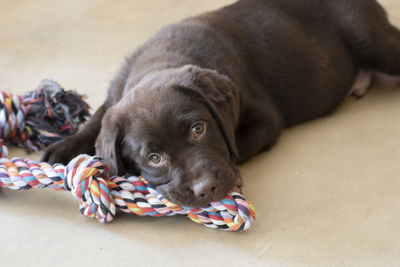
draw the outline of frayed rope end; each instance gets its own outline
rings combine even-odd
[[[23,108],[25,111],[25,126],[28,136],[24,146],[30,151],[35,151],[39,149],[43,146],[47,146],[77,132],[80,124],[84,122],[89,115],[89,106],[85,100],[86,97],[79,94],[73,90],[66,90],[59,84],[53,80],[49,79],[44,79],[34,91],[29,92],[22,96]]]

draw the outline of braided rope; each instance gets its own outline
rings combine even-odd
[[[4,92],[0,92],[0,134],[5,140],[9,140],[15,143],[21,143],[26,141],[29,135],[29,131],[25,127],[25,121],[26,107],[23,103],[21,96],[10,94]]]
[[[48,145],[76,132],[80,123],[84,122],[88,112],[89,107],[82,97],[74,91],[66,91],[56,82],[52,80],[43,80],[36,89],[21,96],[0,92],[0,137],[3,141],[26,147],[30,151],[35,151],[39,150],[42,143]]]
[[[126,177],[115,176],[110,178],[107,168],[98,157],[93,157],[86,155],[79,155],[66,166],[59,164],[52,166],[46,162],[38,163],[32,160],[24,160],[20,158],[9,159],[5,158],[0,158],[0,187],[16,190],[23,190],[48,187],[58,191],[66,190],[71,192],[73,196],[80,200],[80,210],[83,215],[96,219],[103,223],[113,221],[117,210],[127,213],[132,213],[143,216],[170,216],[179,214],[186,215],[193,221],[211,228],[218,228],[229,231],[243,231],[248,229],[255,220],[255,213],[253,205],[244,199],[239,193],[233,192],[218,202],[213,202],[206,206],[199,208],[180,206],[168,201],[141,177],[132,176]]]

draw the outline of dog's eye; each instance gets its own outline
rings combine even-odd
[[[154,153],[153,153],[148,156],[149,162],[150,165],[155,167],[159,167],[159,166],[163,165],[164,161],[163,157],[161,155]]]
[[[195,123],[197,124],[192,125],[191,130],[191,132],[194,138],[199,138],[205,131],[205,124],[201,122],[199,123]]]

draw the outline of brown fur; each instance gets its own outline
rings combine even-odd
[[[65,162],[79,153],[96,153],[104,158],[114,174],[134,173],[141,174],[170,200],[180,204],[199,206],[222,197],[236,184],[240,184],[240,176],[236,165],[267,149],[275,142],[283,128],[326,115],[333,111],[344,99],[361,70],[372,70],[400,76],[400,31],[390,24],[382,7],[374,0],[241,0],[233,5],[164,27],[129,57],[111,84],[107,100],[78,134],[48,148],[42,159],[52,162]],[[194,138],[192,126],[199,122],[204,123],[206,133],[199,139]],[[154,168],[149,159],[153,152],[158,154],[165,160]]]

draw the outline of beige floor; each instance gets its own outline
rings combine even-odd
[[[69,194],[47,191],[16,192],[5,190],[0,191],[0,266],[213,266],[219,265],[230,266],[400,266],[400,94],[399,88],[375,88],[361,101],[349,100],[332,116],[299,126],[286,131],[272,151],[261,155],[242,166],[245,182],[245,194],[256,206],[258,219],[253,228],[242,234],[227,233],[199,226],[182,217],[164,218],[145,218],[123,215],[109,225],[103,225],[80,215],[76,201]],[[93,108],[100,105],[106,94],[105,89],[125,56],[163,25],[197,13],[227,4],[232,0],[68,0],[0,0],[0,89],[17,94],[33,89],[42,78],[52,77],[68,88],[75,88],[87,94]],[[381,0],[396,25],[400,26],[400,2],[396,0]],[[13,148],[10,154],[25,156],[22,151]]]

